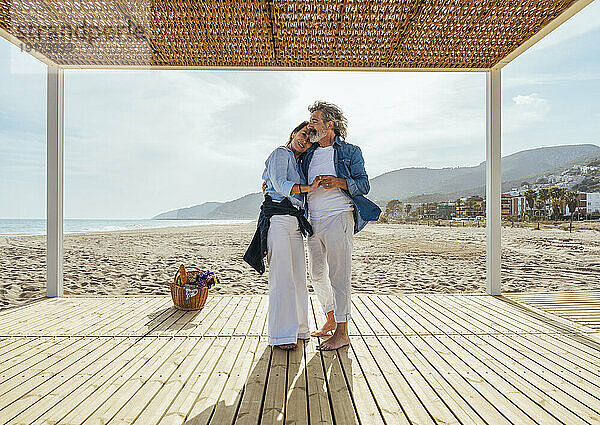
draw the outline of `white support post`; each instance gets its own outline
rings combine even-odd
[[[64,99],[63,70],[58,67],[49,65],[47,71],[47,213],[47,297],[59,297],[63,295],[63,208],[64,142],[63,138],[64,120]]]
[[[486,249],[486,292],[491,295],[501,295],[501,289],[501,70],[489,70],[486,76]]]

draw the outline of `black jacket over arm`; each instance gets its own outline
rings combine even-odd
[[[265,195],[265,199],[261,206],[256,231],[251,242],[244,255],[243,259],[260,274],[264,273],[265,269],[264,258],[267,253],[267,237],[270,224],[270,218],[275,215],[288,215],[295,216],[298,220],[300,229],[303,235],[307,233],[312,236],[313,232],[312,227],[304,215],[304,210],[294,207],[290,200],[286,198],[280,202],[273,201],[269,195]]]

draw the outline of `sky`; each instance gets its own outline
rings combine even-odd
[[[260,189],[264,161],[273,149],[285,143],[292,128],[309,117],[307,107],[316,100],[327,100],[340,106],[349,120],[348,141],[361,147],[370,178],[402,167],[445,167],[474,166],[485,160],[485,73],[355,72],[104,71],[70,70],[65,72],[65,178],[64,209],[66,218],[148,218],[165,211],[213,201],[228,201]],[[600,144],[600,0],[595,1],[504,68],[502,72],[502,156],[541,146],[587,143]],[[45,218],[45,150],[46,66],[0,37],[0,218]]]

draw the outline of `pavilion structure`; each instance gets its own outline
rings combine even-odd
[[[501,68],[592,1],[588,0],[19,0],[0,0],[0,34],[48,65],[47,118],[47,297],[0,311],[0,424],[189,424],[210,425],[291,424],[378,425],[415,424],[600,424],[600,290],[500,296],[501,204]],[[454,71],[486,72],[487,294],[454,294],[352,295],[351,346],[320,353],[316,348],[321,339],[299,340],[297,349],[286,351],[268,346],[268,295],[210,296],[201,311],[179,311],[166,296],[99,296],[73,297],[63,296],[63,187],[64,69],[168,69]],[[316,298],[309,298],[309,327],[316,330],[323,317]]]
[[[486,291],[493,295],[501,294],[501,70],[507,64],[591,2],[587,0],[258,0],[104,0],[89,1],[67,0],[0,0],[0,34],[47,65],[47,296],[52,297],[63,295],[63,194],[64,96],[63,73],[65,69],[124,69],[283,70],[445,71],[486,72],[486,168],[487,260]]]

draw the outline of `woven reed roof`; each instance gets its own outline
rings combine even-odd
[[[63,66],[98,67],[131,66],[135,67],[262,68],[277,67],[296,68],[489,69],[556,18],[577,1],[521,0],[268,0],[257,1],[229,0],[0,0],[0,29],[15,43],[26,42],[24,49],[31,48],[52,63]]]

